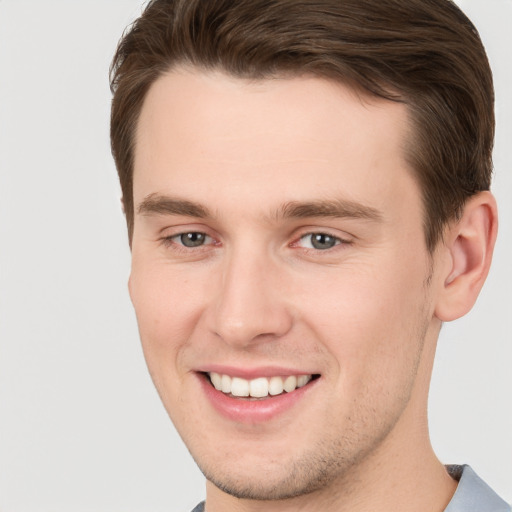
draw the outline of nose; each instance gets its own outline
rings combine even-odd
[[[210,314],[211,330],[226,343],[234,347],[244,348],[257,342],[270,341],[283,336],[291,329],[293,319],[285,289],[283,276],[277,264],[267,255],[238,252],[223,262],[223,269],[215,283],[220,283],[218,291],[212,304]]]

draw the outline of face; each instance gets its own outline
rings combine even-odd
[[[317,78],[306,77],[249,82],[215,73],[178,69],[160,78],[150,89],[142,109],[137,131],[134,173],[135,216],[130,294],[136,311],[146,361],[159,394],[178,431],[208,480],[234,496],[257,499],[278,499],[319,491],[354,476],[371,459],[400,457],[404,441],[423,419],[427,390],[425,344],[432,344],[438,326],[433,318],[432,260],[424,245],[421,196],[401,151],[408,129],[404,105],[361,97],[346,87]]]

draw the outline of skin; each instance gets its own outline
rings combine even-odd
[[[137,316],[146,361],[158,392],[174,424],[207,479],[207,511],[388,510],[443,511],[456,487],[433,452],[428,437],[426,410],[429,381],[441,321],[452,319],[470,309],[487,271],[495,230],[495,207],[489,194],[473,202],[461,222],[446,231],[444,243],[432,255],[427,252],[422,227],[422,196],[402,154],[409,127],[405,105],[360,96],[345,86],[311,76],[250,82],[217,73],[178,68],[156,80],[147,95],[138,124],[134,171],[134,202],[136,206],[129,288]],[[245,369],[275,365],[321,375],[296,405],[267,421],[250,424],[231,421],[218,413],[204,395],[198,370],[214,363]],[[327,233],[336,244],[324,250],[311,246],[311,233]],[[183,247],[180,234],[205,233],[204,245]],[[295,207],[299,203],[309,205],[299,216]],[[469,293],[466,276],[474,276]],[[477,254],[475,239],[484,249]]]

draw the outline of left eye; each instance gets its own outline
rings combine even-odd
[[[188,232],[170,237],[173,242],[188,248],[193,248],[205,245],[212,242],[212,238],[204,233],[200,232]]]
[[[341,243],[341,239],[338,238],[325,233],[310,233],[305,235],[300,238],[300,245],[305,248],[320,250],[326,250],[331,248]]]

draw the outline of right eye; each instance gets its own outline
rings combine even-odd
[[[167,238],[170,242],[189,248],[193,248],[202,246],[213,242],[212,238],[204,233],[200,232],[185,232]]]

